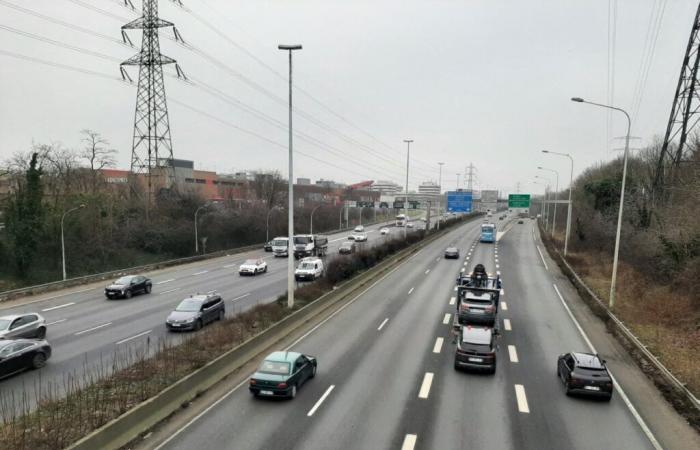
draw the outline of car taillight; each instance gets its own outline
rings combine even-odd
[[[485,307],[485,312],[490,313],[492,313],[494,311],[494,307],[492,306],[489,306]]]
[[[286,389],[288,387],[287,383],[279,383],[277,386],[278,389]]]
[[[251,384],[249,385],[254,385],[256,384],[256,380],[252,379],[250,379],[249,383]]]

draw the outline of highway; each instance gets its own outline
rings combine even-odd
[[[0,316],[26,312],[38,312],[44,316],[48,324],[47,339],[52,346],[53,354],[46,367],[40,370],[23,372],[0,381],[3,394],[28,389],[32,395],[35,381],[61,383],[66,374],[74,374],[81,378],[85,366],[93,367],[100,361],[107,367],[116,353],[142,348],[150,340],[153,349],[160,339],[181,339],[189,333],[167,333],[164,320],[183,298],[196,293],[219,292],[225,301],[227,315],[232,315],[258,303],[271,301],[286,291],[287,259],[274,257],[262,249],[164,269],[145,274],[153,280],[153,292],[149,295],[136,295],[130,299],[107,300],[103,293],[105,282],[67,289],[32,297],[27,297],[0,305]],[[238,267],[247,258],[264,257],[268,264],[268,273],[244,277],[238,276]],[[329,234],[329,257],[336,257],[339,246],[351,232]],[[366,227],[368,242],[359,245],[370,245],[389,237],[380,235],[381,224]],[[391,227],[391,234],[401,230]]]
[[[309,354],[318,358],[318,374],[300,389],[295,400],[253,399],[245,381],[223,395],[203,413],[173,430],[165,430],[159,449],[177,450],[234,448],[239,449],[447,449],[470,448],[499,449],[638,449],[655,448],[651,440],[617,388],[611,403],[566,396],[556,374],[556,356],[570,350],[588,351],[587,340],[569,314],[558,284],[535,243],[534,222],[526,220],[524,224],[514,224],[496,245],[477,243],[479,221],[458,227],[435,241],[378,281],[318,327],[291,344],[288,349]],[[499,345],[497,374],[493,375],[456,372],[453,367],[454,348],[450,329],[455,308],[455,278],[461,269],[471,270],[475,263],[483,263],[489,272],[500,270],[505,284],[498,320],[502,334]],[[444,260],[444,249],[453,244],[461,249],[461,260]],[[621,363],[608,356],[613,372]]]

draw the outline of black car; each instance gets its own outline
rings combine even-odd
[[[269,241],[264,244],[264,251],[267,252],[272,252],[272,242],[274,241]]]
[[[600,359],[598,355],[587,353],[572,352],[558,356],[557,369],[557,374],[565,386],[567,395],[576,394],[583,394],[597,397],[601,397],[608,401],[612,398],[613,390],[613,383],[612,378],[607,369],[605,360]]]
[[[171,331],[188,330],[197,331],[207,324],[214,321],[223,320],[225,316],[225,305],[223,300],[219,294],[208,294],[206,295],[197,295],[184,299],[166,319],[166,328]]]
[[[467,325],[460,327],[455,356],[454,365],[456,370],[470,369],[477,370],[484,370],[495,374],[497,361],[496,359],[497,345],[496,340],[499,335],[498,329],[493,328]]]
[[[459,249],[455,247],[448,247],[445,251],[444,255],[445,259],[458,259],[459,257]]]
[[[15,339],[17,340],[0,340],[0,378],[2,378],[26,369],[40,369],[44,366],[51,355],[51,347],[47,341],[43,340]]]
[[[107,299],[117,298],[131,298],[134,294],[144,293],[149,294],[152,289],[152,283],[150,279],[144,276],[134,275],[121,277],[112,284],[106,287],[104,292]]]

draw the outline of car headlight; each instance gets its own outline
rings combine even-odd
[[[195,318],[190,318],[186,320],[187,323],[191,323],[194,322]]]

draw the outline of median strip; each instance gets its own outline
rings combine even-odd
[[[333,390],[335,386],[336,385],[331,385],[325,392],[312,408],[307,414],[308,417],[311,417],[321,405],[328,396]]]

